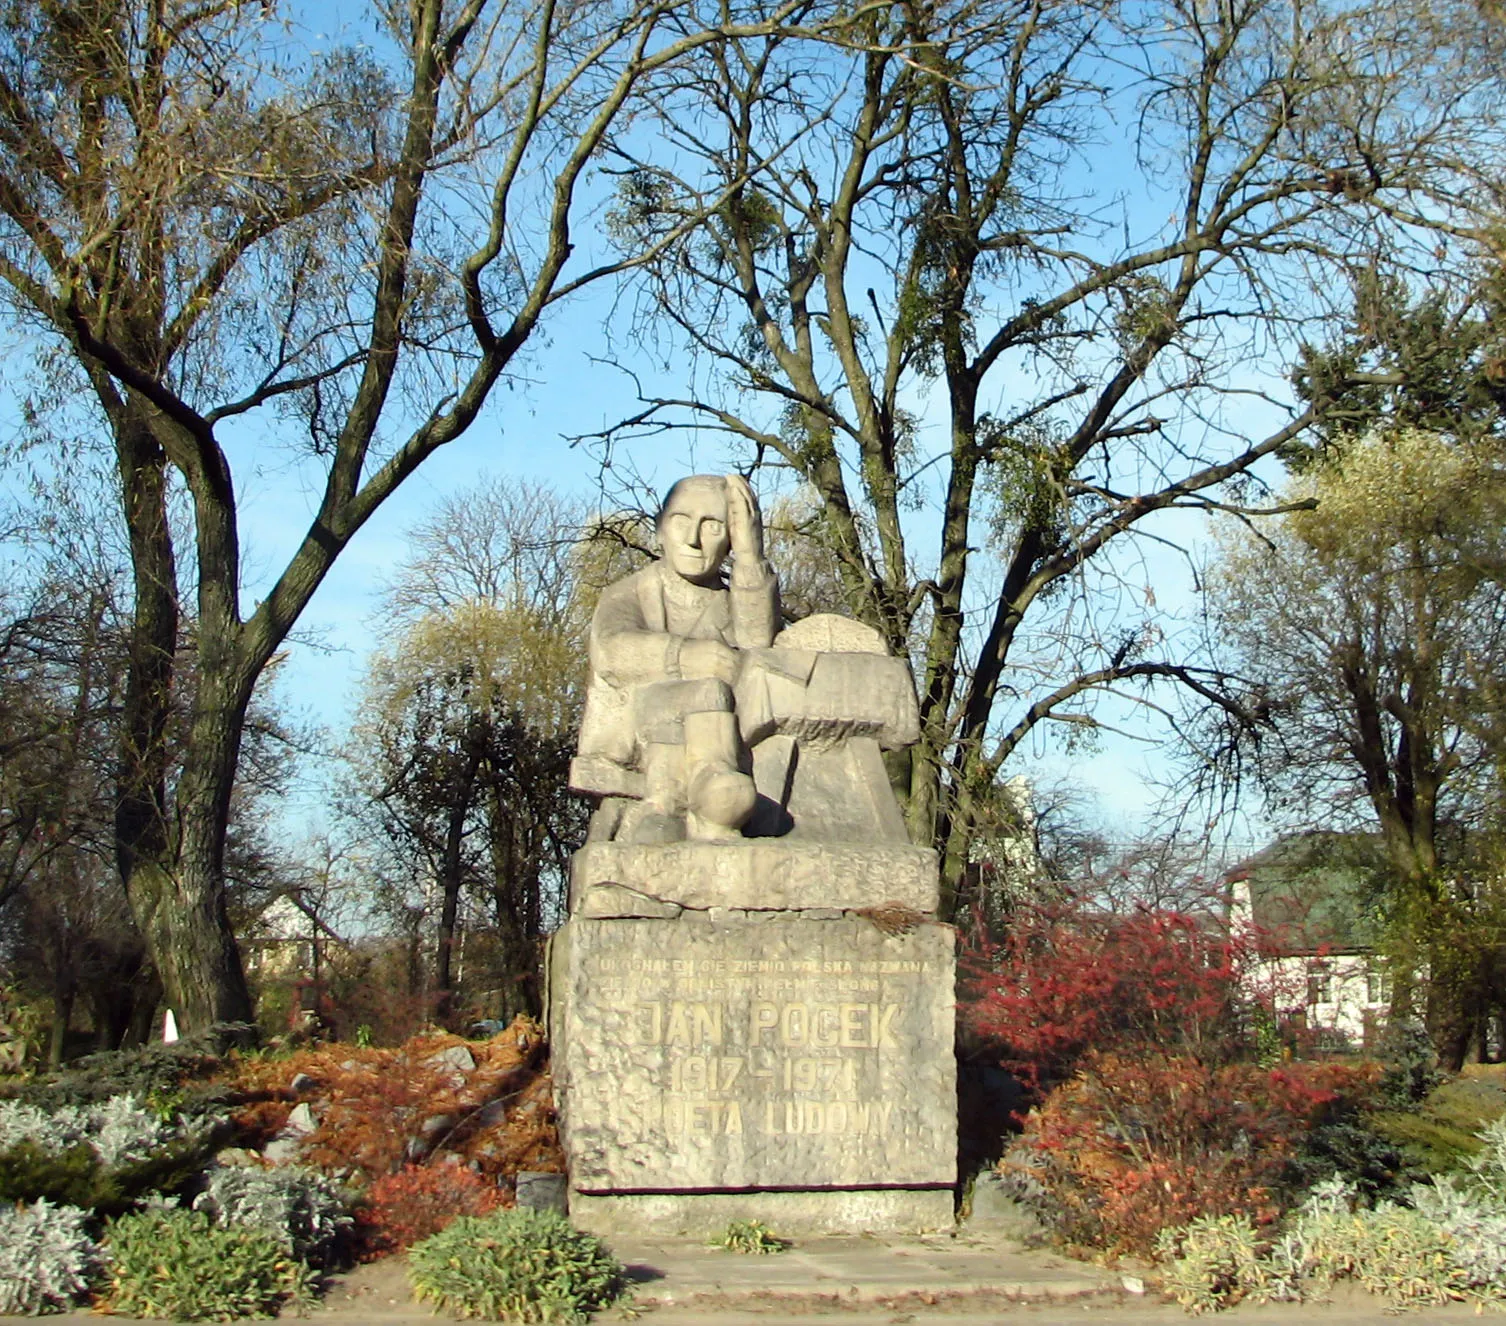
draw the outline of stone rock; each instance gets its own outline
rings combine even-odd
[[[319,1085],[318,1080],[306,1073],[297,1072],[289,1083],[288,1090],[296,1095],[304,1094],[313,1090]]]
[[[890,652],[881,633],[866,624],[834,614],[816,613],[784,628],[774,639],[775,647],[795,648],[821,652],[862,653],[886,655]]]
[[[752,1213],[783,1235],[794,1237],[872,1233],[923,1233],[954,1229],[954,1194],[952,1188],[896,1188],[859,1190],[759,1191],[755,1193],[658,1193],[601,1195],[569,1192],[569,1217],[576,1226],[603,1237],[638,1238],[650,1229],[656,1234],[676,1234],[701,1239],[719,1239],[731,1220],[747,1220]],[[817,1292],[834,1293],[812,1285]]]
[[[621,884],[604,882],[589,885],[583,891],[578,905],[579,914],[589,917],[629,917],[671,919],[678,916],[683,909],[680,904],[653,897]]]
[[[519,1171],[516,1176],[515,1199],[517,1208],[557,1212],[560,1216],[567,1214],[568,1204],[567,1177],[561,1173],[526,1171]]]
[[[777,733],[824,743],[860,736],[872,737],[883,749],[897,749],[913,744],[919,736],[918,702],[907,660],[878,653],[821,653],[777,648],[750,651],[751,668],[746,663],[737,694],[742,729],[751,744]],[[797,685],[784,679],[788,673],[806,674]]]
[[[912,745],[918,738],[918,705],[907,659],[891,657],[878,631],[826,613],[782,630],[777,575],[764,559],[756,500],[744,479],[698,474],[674,485],[657,520],[660,560],[611,584],[602,592],[589,629],[590,678],[570,787],[601,799],[589,833],[591,840],[654,844],[685,840],[721,842],[795,832],[826,841],[905,841],[902,823],[878,751]],[[738,542],[729,576],[720,572]]]
[[[971,1227],[984,1228],[1021,1242],[1034,1242],[1045,1238],[1048,1232],[1039,1219],[1010,1192],[999,1174],[990,1168],[976,1174],[972,1186],[970,1214],[967,1221]]]
[[[475,1059],[464,1045],[452,1045],[429,1057],[426,1062],[432,1066],[448,1071],[451,1077],[461,1079],[475,1070]]]
[[[299,1102],[290,1113],[282,1133],[283,1136],[303,1137],[315,1131],[318,1125],[309,1102]]]
[[[638,845],[615,842],[588,843],[572,857],[570,909],[573,916],[640,916],[643,897],[684,909],[735,908],[751,911],[773,911],[820,907],[842,911],[893,903],[931,916],[940,902],[935,851],[903,844],[860,846],[777,839],[747,839],[727,844],[685,842],[657,845]],[[612,885],[606,893],[596,892],[601,885]]]
[[[554,1079],[573,1192],[827,1188],[946,1188],[949,1197],[955,1178],[954,940],[951,928],[930,923],[904,935],[885,935],[865,921],[847,918],[816,922],[784,916],[758,925],[712,923],[689,912],[678,921],[572,919],[556,934],[550,953],[551,1036]]]
[[[505,1122],[511,1097],[503,1097],[487,1103],[478,1110],[475,1117],[475,1124],[477,1131],[483,1131]]]
[[[454,1115],[446,1113],[442,1113],[425,1118],[419,1128],[420,1136],[426,1139],[432,1139],[452,1129],[457,1121]]]
[[[871,735],[848,734],[846,738],[801,742],[791,735],[779,733],[754,747],[751,758],[754,780],[760,796],[747,828],[747,837],[841,844],[845,846],[908,845],[909,841],[877,739]]]
[[[699,475],[674,485],[657,520],[660,560],[606,587],[590,625],[590,680],[570,787],[598,799],[585,846],[572,857],[568,921],[550,941],[548,978],[551,1064],[573,1218],[604,1233],[671,1227],[705,1235],[751,1213],[796,1232],[939,1229],[951,1224],[957,1142],[954,932],[934,922],[940,894],[935,852],[910,844],[883,754],[918,740],[919,708],[907,658],[891,656],[879,631],[826,613],[782,629],[777,578],[764,559],[755,498],[743,478]]]
[[[279,1136],[267,1144],[261,1153],[264,1161],[272,1166],[293,1163],[299,1158],[301,1151],[301,1144],[296,1138]]]
[[[260,1158],[258,1153],[248,1148],[238,1147],[225,1147],[214,1154],[213,1161],[216,1165],[226,1168],[234,1167],[253,1166],[257,1164]]]

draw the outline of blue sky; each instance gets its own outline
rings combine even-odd
[[[289,647],[279,686],[290,704],[322,723],[336,740],[344,734],[369,649],[381,638],[377,592],[383,578],[405,554],[404,534],[444,496],[464,489],[481,472],[548,483],[568,493],[595,496],[595,459],[567,445],[565,437],[604,428],[635,408],[630,379],[590,359],[604,350],[603,323],[613,315],[611,291],[604,287],[554,312],[520,365],[515,387],[500,386],[471,432],[434,456],[355,537],[315,595]],[[320,468],[297,463],[291,450],[269,450],[255,423],[223,434],[241,497],[247,609],[281,569],[306,531],[323,480]],[[1108,734],[1094,756],[1066,756],[1054,742],[1037,739],[1010,771],[1049,781],[1067,775],[1084,786],[1106,824],[1129,833],[1147,814],[1160,795],[1154,783],[1168,774],[1164,754],[1152,746]],[[631,457],[638,471],[661,489],[683,472],[720,468],[730,461],[719,438],[705,438],[698,447],[682,434],[635,447]],[[1095,164],[1094,190],[1116,182],[1129,200],[1125,211],[1139,221],[1154,212],[1153,189],[1121,144],[1103,144]],[[1192,610],[1186,562],[1169,549],[1146,548],[1146,575],[1163,609]],[[362,4],[325,2],[301,5],[302,22],[315,34],[365,35],[370,25]],[[312,776],[289,810],[292,825],[318,821],[321,783]],[[1200,517],[1173,517],[1167,523],[1178,540],[1196,545],[1203,537]],[[1151,730],[1133,711],[1107,708],[1105,719],[1132,730]],[[619,347],[624,339],[619,309],[614,320]],[[634,368],[653,371],[641,356],[631,356]],[[15,402],[0,394],[0,417]],[[915,517],[920,531],[929,517],[923,512]]]

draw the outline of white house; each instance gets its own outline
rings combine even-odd
[[[1375,951],[1365,906],[1367,889],[1384,866],[1379,840],[1369,835],[1321,832],[1286,835],[1230,870],[1226,875],[1231,929],[1254,929],[1263,956],[1252,976],[1254,983],[1278,992],[1278,1013],[1302,1022],[1337,1048],[1367,1044],[1383,1024],[1390,1007],[1390,977]]]

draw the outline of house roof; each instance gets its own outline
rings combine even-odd
[[[308,940],[311,930],[316,930],[332,941],[344,945],[346,941],[302,901],[296,892],[285,891],[273,895],[259,910],[243,939],[251,942],[274,943]]]
[[[1375,943],[1365,901],[1387,868],[1383,846],[1377,835],[1312,831],[1284,836],[1232,868],[1225,877],[1230,886],[1247,885],[1251,922],[1281,949],[1293,953],[1370,951]]]

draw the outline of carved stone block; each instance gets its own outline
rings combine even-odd
[[[861,918],[821,921],[782,916],[758,925],[712,921],[688,912],[676,920],[572,918],[554,938],[551,953],[551,1042],[572,1191],[583,1194],[724,1192],[736,1190],[949,1189],[955,1180],[954,954],[951,928],[929,922],[907,934],[888,935]]]

